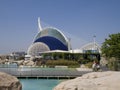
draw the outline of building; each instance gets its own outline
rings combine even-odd
[[[21,59],[25,59],[24,58],[26,54],[25,52],[13,52],[9,55],[9,59],[17,60]]]
[[[90,42],[92,43],[89,43],[85,45],[82,47],[81,48],[82,52],[84,53],[88,52],[95,53],[101,53],[101,49],[99,45],[95,42]]]
[[[38,17],[38,23],[39,31],[36,36],[34,40],[33,41],[33,42],[28,49],[28,55],[35,56],[39,56],[39,53],[42,52],[54,50],[59,50],[68,51],[70,47],[70,45],[69,41],[63,33],[59,30],[55,28],[51,27],[46,28],[42,29],[40,22],[40,20]]]
[[[68,54],[70,55],[71,53],[72,57],[74,56],[72,54],[81,54],[81,55],[90,53],[92,54],[93,52],[93,54],[97,53],[97,54],[101,53],[100,48],[100,47],[95,41],[95,35],[94,37],[94,41],[91,43],[89,43],[78,49],[76,49],[72,50],[71,47],[70,40],[67,38],[66,37],[60,30],[52,27],[42,28],[40,23],[40,19],[38,17],[38,25],[39,31],[35,37],[32,43],[28,49],[27,54],[25,57],[27,60],[32,57],[37,57],[37,58],[43,55],[40,54],[48,54],[49,57],[49,54],[53,55],[55,53],[62,53],[67,55]]]

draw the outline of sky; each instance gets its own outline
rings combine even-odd
[[[37,20],[39,16],[41,20],[41,25],[44,29],[47,25],[48,26],[54,27],[60,30],[64,33],[66,37],[71,39],[71,44],[73,49],[75,49],[79,48],[87,43],[93,42],[93,38],[94,34],[96,36],[95,40],[100,46],[104,42],[105,38],[108,38],[109,34],[114,34],[120,32],[120,0],[0,0],[0,54],[5,54],[10,53],[16,51],[24,51],[26,52],[28,48],[31,44],[34,39],[34,38],[38,32],[38,25]]]

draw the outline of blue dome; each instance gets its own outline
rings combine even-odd
[[[39,42],[45,43],[50,49],[51,50],[66,50],[67,52],[68,48],[68,40],[67,39],[62,32],[57,29],[53,28],[47,28],[43,29],[43,30],[39,32],[35,38],[34,43]]]

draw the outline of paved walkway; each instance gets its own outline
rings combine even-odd
[[[89,68],[76,68],[77,71],[83,71],[92,72],[93,70]]]

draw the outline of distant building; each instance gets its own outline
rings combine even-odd
[[[95,53],[101,53],[101,50],[99,45],[95,42],[96,43],[93,42],[91,43],[89,43],[80,48],[83,52],[84,53],[88,52]]]
[[[26,54],[25,52],[12,52],[9,57],[9,59],[13,59],[16,60],[22,58],[24,58]]]

